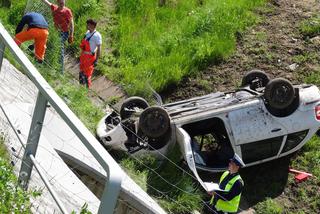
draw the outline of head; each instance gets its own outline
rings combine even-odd
[[[238,172],[240,168],[245,166],[245,165],[241,158],[236,154],[235,154],[233,158],[229,160],[228,171],[229,169],[230,173],[234,173]]]
[[[95,30],[97,23],[96,21],[92,19],[88,19],[86,23],[87,23],[87,29],[91,32]]]
[[[60,8],[63,8],[65,5],[65,0],[57,0],[57,3]]]
[[[228,169],[231,174],[238,172],[240,168],[240,166],[239,166],[234,162],[231,160],[229,162]]]

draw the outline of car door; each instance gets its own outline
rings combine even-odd
[[[251,142],[261,141],[267,139],[273,138],[286,135],[287,131],[285,127],[273,116],[266,109],[262,100],[255,100],[249,105],[239,108],[228,113],[229,122],[234,140],[234,144],[237,145],[245,144]]]
[[[204,182],[203,181],[198,174],[197,170],[193,153],[191,146],[191,139],[188,133],[182,128],[177,128],[176,133],[176,138],[179,145],[184,158],[186,161],[190,170],[191,170],[197,180],[203,188],[207,191],[209,191],[208,183]]]

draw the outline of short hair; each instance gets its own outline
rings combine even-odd
[[[89,24],[90,24],[96,27],[97,23],[98,22],[92,19],[88,19],[86,23]]]

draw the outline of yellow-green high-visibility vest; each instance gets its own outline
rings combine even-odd
[[[237,212],[239,205],[241,197],[241,192],[239,195],[235,196],[232,200],[228,201],[225,201],[221,199],[218,199],[216,204],[215,207],[218,211],[231,212]],[[223,190],[230,191],[232,187],[237,180],[240,180],[243,184],[243,181],[240,175],[237,175],[228,182]],[[219,184],[221,184],[221,183],[229,173],[229,171],[225,171],[227,172],[224,172],[220,179]],[[212,205],[214,200],[214,195],[213,195],[210,201],[211,206]]]

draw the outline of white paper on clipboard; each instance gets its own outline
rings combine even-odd
[[[204,182],[204,184],[206,187],[208,192],[217,191],[221,191],[226,192],[226,190],[220,189],[219,185],[218,183],[208,182]]]

